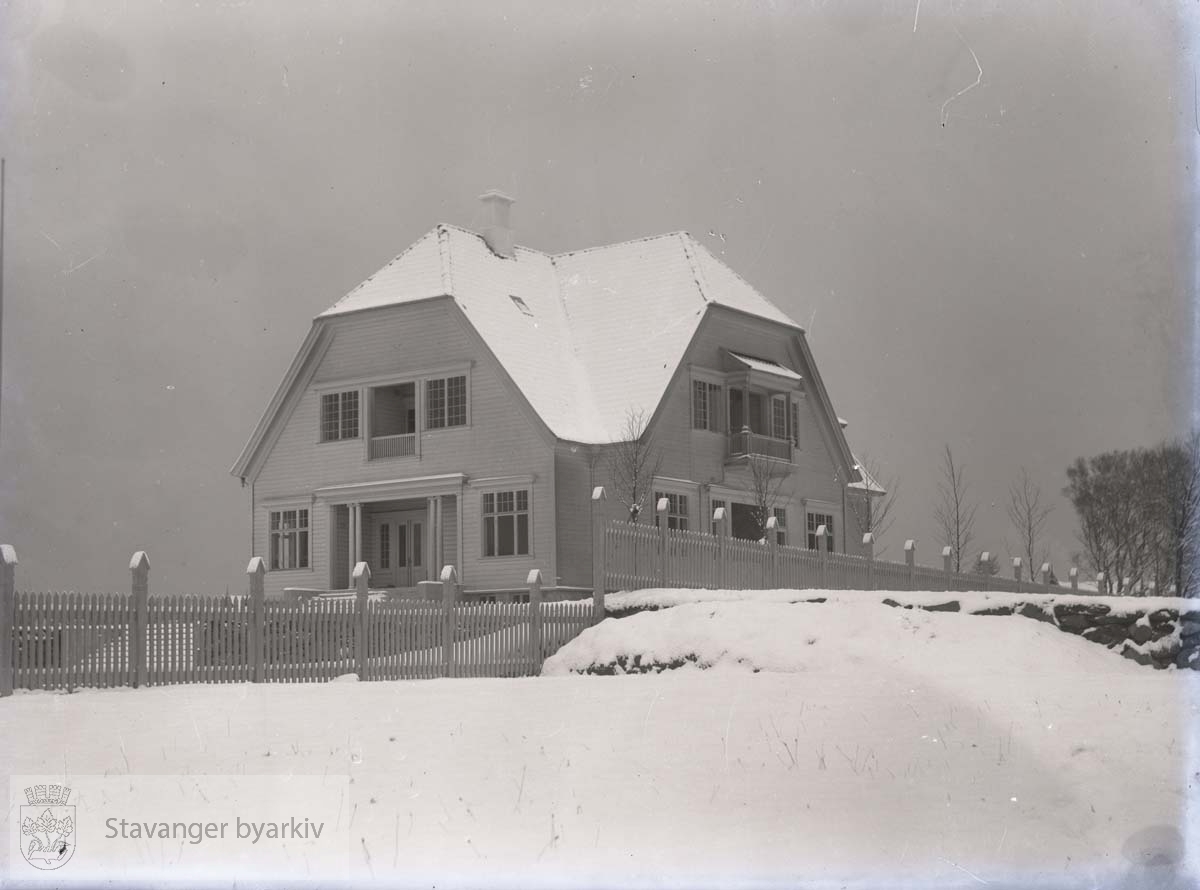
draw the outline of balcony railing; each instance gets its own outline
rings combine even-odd
[[[754,455],[767,457],[790,462],[793,456],[793,446],[791,440],[779,439],[766,435],[745,431],[729,434],[729,457],[738,457]]]
[[[369,444],[369,458],[374,459],[411,456],[416,454],[416,437],[415,433],[371,437]]]

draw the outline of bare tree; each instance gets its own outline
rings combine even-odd
[[[653,487],[653,480],[661,465],[661,455],[646,433],[647,421],[644,411],[628,409],[626,415],[621,438],[607,447],[608,469],[614,495],[619,502],[626,507],[630,522],[637,523]]]
[[[790,473],[788,465],[759,455],[747,455],[747,473],[744,489],[751,502],[752,514],[756,527],[755,538],[760,539],[766,535],[768,521],[777,505],[788,500],[789,496],[785,489]]]
[[[941,531],[942,544],[951,548],[955,573],[962,572],[963,555],[975,537],[973,531],[977,505],[968,501],[968,487],[965,481],[963,467],[955,462],[950,446],[946,444],[944,448],[941,471],[942,477],[938,485],[939,500],[935,508],[935,519]]]
[[[850,509],[856,520],[857,526],[863,533],[873,533],[877,541],[887,532],[892,523],[892,515],[900,485],[899,478],[893,475],[884,480],[878,463],[866,456],[856,467],[864,477],[863,481],[869,484],[872,480],[884,490],[884,494],[867,492],[864,496],[855,496],[849,503]],[[881,550],[876,553],[877,557],[883,555]]]
[[[1030,574],[1031,579],[1035,577],[1039,566],[1047,560],[1048,552],[1042,543],[1045,523],[1052,508],[1044,503],[1042,490],[1030,477],[1026,468],[1021,468],[1020,479],[1010,487],[1006,511],[1018,539],[1020,554],[1023,558]]]

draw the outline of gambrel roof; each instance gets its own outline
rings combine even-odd
[[[552,255],[517,245],[511,258],[495,254],[480,234],[442,223],[314,319],[314,332],[326,322],[345,315],[442,297],[451,297],[552,434],[564,441],[602,444],[620,439],[630,410],[652,417],[709,306],[719,306],[776,322],[794,331],[808,359],[802,328],[686,232],[676,232],[605,246]],[[270,419],[266,416],[233,471],[242,476]],[[854,461],[838,428],[834,436],[848,466]],[[815,382],[818,398],[833,412],[818,376]],[[272,405],[281,403],[287,379]]]
[[[596,248],[552,255],[517,246],[511,259],[494,254],[480,235],[449,225],[440,225],[318,317],[325,318],[444,295],[452,297],[552,432],[563,440],[607,443],[620,435],[629,409],[652,415],[708,305],[721,305],[799,329],[797,325],[687,233],[678,232]]]

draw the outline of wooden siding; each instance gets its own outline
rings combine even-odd
[[[795,452],[793,471],[786,487],[792,495],[787,507],[791,541],[799,542],[804,520],[803,500],[811,499],[839,505],[838,517],[841,521],[842,485],[836,479],[844,474],[834,445],[833,418],[825,417],[811,388],[812,374],[795,342],[798,333],[781,325],[713,307],[700,326],[657,413],[651,433],[663,456],[660,476],[696,482],[696,491],[689,500],[691,529],[706,532],[711,511],[702,486],[712,484],[744,491],[748,486],[746,468],[726,465],[726,434],[691,429],[691,367],[723,372],[726,349],[761,357],[795,369],[804,377],[808,393],[799,403],[800,448]],[[847,503],[846,520],[837,531],[836,548],[854,554],[861,552],[861,534],[853,535],[856,528]]]
[[[590,446],[571,443],[560,443],[555,451],[556,477],[557,545],[558,584],[568,586],[590,587],[592,583],[592,526],[590,496],[592,488],[597,483],[593,477],[589,456],[592,450]]]
[[[310,494],[320,487],[462,472],[471,480],[514,475],[534,476],[531,494],[533,513],[533,555],[491,561],[482,557],[479,492],[469,485],[463,494],[462,565],[457,567],[463,583],[517,584],[535,566],[552,578],[555,574],[554,451],[539,423],[449,299],[432,301],[368,312],[334,320],[334,339],[267,457],[255,482],[254,547],[267,551],[270,502],[282,498]],[[470,426],[422,432],[419,457],[367,461],[364,439],[319,443],[320,389],[343,382],[385,376],[400,381],[407,375],[455,365],[469,366]],[[329,510],[320,501],[312,506],[311,569],[268,573],[266,584],[269,596],[280,594],[284,586],[323,587],[330,583]],[[454,521],[456,513],[446,510],[447,521]],[[360,419],[360,431],[366,432],[365,417]]]

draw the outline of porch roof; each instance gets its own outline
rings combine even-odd
[[[396,499],[458,493],[466,482],[466,476],[463,472],[438,475],[336,485],[316,489],[313,494],[319,499],[331,502],[349,502]]]
[[[750,370],[782,378],[796,382],[800,382],[804,379],[798,372],[779,363],[734,352],[729,350],[729,355],[738,362]]]

